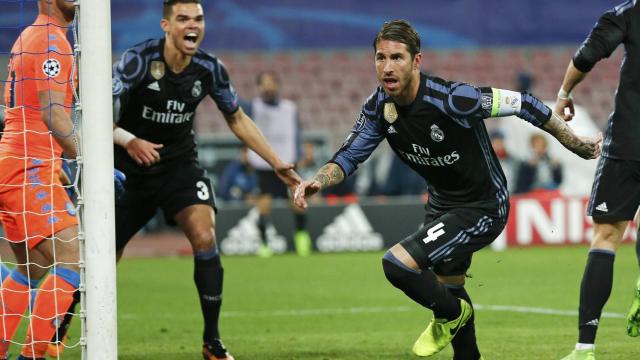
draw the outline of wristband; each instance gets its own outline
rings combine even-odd
[[[117,127],[117,128],[113,130],[113,139],[114,143],[123,147],[124,147],[132,140],[136,138],[136,136],[124,129],[123,128]]]
[[[557,95],[558,98],[564,100],[572,100],[572,97],[571,92],[567,92],[561,87]]]

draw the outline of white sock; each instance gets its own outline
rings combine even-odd
[[[595,345],[594,344],[576,343],[575,349],[578,350],[591,350],[595,349]]]

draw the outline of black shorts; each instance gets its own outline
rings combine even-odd
[[[437,211],[431,208],[427,208],[424,225],[415,233],[409,236],[400,242],[422,269],[431,268],[438,275],[449,276],[465,274],[470,266],[473,253],[488,245],[500,235],[506,223],[506,219],[499,217],[498,210],[492,210],[480,208],[457,208],[445,211]]]
[[[134,175],[127,178],[124,192],[116,202],[116,249],[120,250],[124,248],[131,237],[137,233],[155,214],[158,208],[162,210],[168,224],[175,225],[174,217],[181,210],[191,205],[199,204],[210,205],[216,211],[215,195],[210,180],[205,171],[198,164],[194,162],[164,174],[144,175]]]
[[[632,220],[640,204],[640,161],[621,160],[603,157],[601,157],[598,163],[587,211],[590,216],[597,220],[608,221],[617,221]]]
[[[288,192],[288,188],[276,174],[273,170],[258,170],[257,173],[258,179],[258,183],[260,190],[260,194],[270,194],[273,198],[282,199],[286,199],[289,197]]]

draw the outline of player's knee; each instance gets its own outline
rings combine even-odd
[[[191,243],[194,251],[197,252],[210,250],[216,246],[215,232],[214,232],[213,228],[209,228],[205,229],[199,229],[195,231],[191,234]]]
[[[390,250],[383,255],[382,262],[383,270],[388,281],[396,287],[401,288],[406,278],[419,273],[419,272],[411,268],[404,264],[394,256]]]
[[[621,242],[624,232],[625,231],[613,225],[605,224],[600,224],[595,227],[593,246],[597,248],[604,246],[604,247],[617,246]]]

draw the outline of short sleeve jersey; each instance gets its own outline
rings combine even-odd
[[[577,69],[583,72],[589,72],[597,62],[610,56],[621,43],[624,47],[624,58],[620,72],[620,78],[615,97],[615,108],[609,119],[603,145],[602,156],[626,160],[640,161],[640,67],[638,63],[640,59],[640,7],[635,0],[628,0],[603,14],[593,28],[590,34],[574,56],[573,62]]]
[[[51,111],[52,107],[42,108],[37,93],[46,92],[65,92],[65,104],[55,104],[51,106],[63,106],[67,113],[71,112],[76,75],[74,67],[73,52],[66,36],[67,28],[46,15],[39,15],[34,23],[23,31],[12,47],[8,65],[8,78],[4,88],[5,116],[5,129],[0,144],[0,152],[21,156],[40,158],[59,157],[63,150],[50,134],[49,127],[43,120],[42,111]]]
[[[121,146],[115,146],[115,165],[128,174],[162,173],[174,169],[182,163],[196,161],[197,155],[193,123],[196,107],[205,96],[210,95],[224,114],[232,114],[238,110],[238,99],[223,63],[215,57],[200,50],[193,56],[189,65],[179,74],[173,73],[163,59],[164,39],[155,39],[143,42],[124,52],[121,58],[113,67],[113,85],[114,117],[117,125],[138,137],[165,146],[159,150],[161,161],[150,167],[139,167]]]

